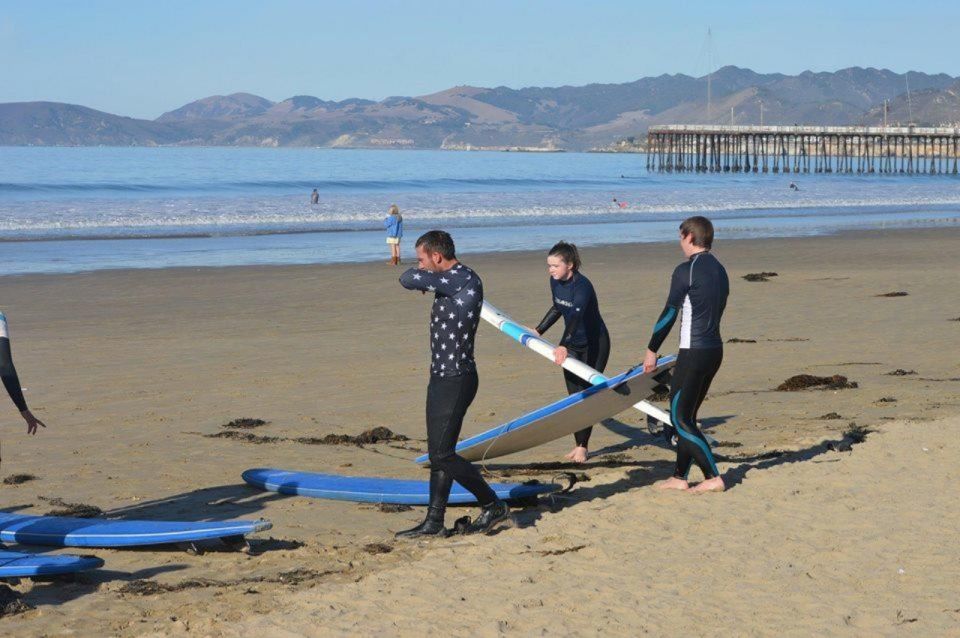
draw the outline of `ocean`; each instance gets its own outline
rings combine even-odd
[[[388,259],[382,221],[391,203],[399,206],[405,219],[404,255],[412,256],[412,242],[421,232],[438,227],[453,233],[460,254],[547,248],[561,238],[584,245],[675,240],[680,220],[698,213],[715,220],[718,241],[728,238],[822,235],[855,229],[949,226],[960,224],[960,177],[949,175],[679,174],[646,173],[643,154],[535,153],[312,149],[210,148],[44,148],[0,147],[0,274],[59,273],[108,269],[359,262]],[[310,205],[310,192],[319,189],[320,205]]]

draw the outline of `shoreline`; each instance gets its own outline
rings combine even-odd
[[[217,272],[248,269],[349,268],[360,266],[372,266],[389,257],[384,250],[384,257],[360,261],[249,264],[227,265],[148,266],[140,268],[96,268],[67,272],[41,273],[0,273],[0,281],[10,278],[60,277],[114,273],[126,274],[150,272],[204,271]],[[843,229],[823,234],[725,239],[718,235],[717,246],[726,245],[734,246],[743,243],[779,241],[783,242],[840,240],[857,236],[866,237],[883,237],[889,234],[900,234],[909,240],[911,234],[946,233],[960,238],[960,226],[925,226],[921,227],[900,227],[879,229],[873,228],[865,230]],[[535,250],[526,248],[513,250],[472,252],[463,251],[464,260],[477,259],[484,261],[509,255],[522,259],[541,255],[550,247],[545,245],[543,249]],[[675,244],[675,240],[653,240],[648,242],[632,242],[587,244],[580,250],[638,249],[645,247],[658,247]],[[413,251],[412,240],[407,242],[403,266],[409,267],[415,263],[411,257]],[[194,237],[176,237],[163,239],[182,239],[210,238],[215,236],[202,235]],[[314,231],[305,231],[291,235],[313,234]],[[69,241],[79,241],[87,238],[77,238]],[[156,239],[150,237],[129,239]],[[398,274],[406,268],[398,268]],[[260,236],[274,236],[274,234],[265,234]],[[107,240],[110,238],[97,238],[97,240]],[[26,243],[45,240],[30,240]]]

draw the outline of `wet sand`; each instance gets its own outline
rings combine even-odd
[[[426,543],[394,543],[391,532],[416,522],[423,511],[383,512],[371,506],[281,496],[249,489],[238,480],[242,469],[267,466],[358,475],[426,478],[412,460],[422,449],[429,302],[395,283],[398,271],[383,264],[136,271],[0,278],[0,303],[9,320],[15,359],[28,402],[51,427],[29,439],[11,405],[3,422],[2,477],[27,472],[40,478],[18,485],[0,485],[0,507],[39,515],[56,508],[47,498],[97,506],[112,516],[165,519],[269,518],[275,527],[253,540],[254,555],[217,550],[195,557],[176,549],[92,552],[107,560],[105,569],[69,583],[23,583],[15,588],[37,610],[0,619],[4,635],[197,633],[211,635],[360,633],[451,635],[641,633],[756,633],[960,633],[960,591],[949,568],[960,556],[950,539],[960,524],[956,500],[948,490],[960,453],[954,437],[960,415],[960,289],[949,274],[960,271],[959,229],[868,232],[829,237],[718,242],[715,252],[729,270],[732,288],[724,328],[726,360],[700,413],[734,488],[723,496],[660,495],[647,486],[670,473],[672,454],[648,433],[642,414],[627,412],[595,429],[592,458],[584,467],[557,465],[573,443],[566,440],[486,463],[490,477],[548,480],[565,470],[584,478],[569,493],[518,512],[517,526],[487,538],[456,538]],[[675,245],[625,245],[584,250],[584,271],[594,282],[614,344],[608,371],[621,370],[639,361],[680,251]],[[560,371],[483,325],[477,344],[482,387],[463,431],[468,436],[563,396]],[[542,254],[464,256],[484,278],[488,300],[527,324],[537,322],[550,302]],[[361,446],[301,444],[289,439],[358,433],[381,425],[412,440]],[[792,375],[847,376],[856,389],[777,392],[772,389]],[[239,416],[269,421],[245,432],[283,440],[259,444],[209,436]],[[851,424],[875,430],[849,451],[830,451],[825,441],[849,448]],[[766,282],[745,282],[744,274],[778,272]],[[447,518],[474,512],[455,508]]]

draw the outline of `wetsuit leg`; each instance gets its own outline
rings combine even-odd
[[[476,467],[454,452],[466,412],[476,395],[478,388],[478,375],[474,373],[455,377],[431,376],[427,392],[426,414],[429,456],[431,465],[431,506],[441,508],[445,507],[454,480],[473,494],[481,506],[490,505],[498,499],[482,477]]]
[[[610,354],[610,342],[609,333],[603,332],[596,343],[592,343],[585,349],[580,348],[576,349],[568,348],[568,356],[572,356],[602,373],[605,369]],[[585,390],[590,387],[590,383],[574,375],[565,369],[564,376],[569,395]],[[575,432],[575,442],[578,447],[588,447],[593,425]]]
[[[678,438],[676,463],[674,476],[686,480],[692,463],[696,463],[706,478],[720,476],[708,443],[696,424],[698,410],[722,361],[723,348],[708,348],[706,349],[681,349],[672,379],[670,396],[671,418]]]

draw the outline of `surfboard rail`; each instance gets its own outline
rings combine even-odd
[[[0,578],[22,578],[68,574],[95,569],[104,566],[104,561],[98,557],[90,556],[35,554],[10,551],[0,549]]]
[[[285,470],[274,468],[251,468],[242,473],[243,480],[254,487],[284,494],[345,501],[410,505],[427,505],[429,501],[429,481],[371,477],[361,477]],[[505,500],[518,500],[561,490],[561,486],[553,483],[515,484],[492,483],[491,487],[499,497]],[[476,503],[474,496],[459,484],[455,483],[448,499],[449,504],[467,504]]]
[[[272,524],[265,520],[194,521],[163,521],[31,516],[0,512],[0,542],[61,547],[127,547],[182,543],[242,536],[271,529]]]

